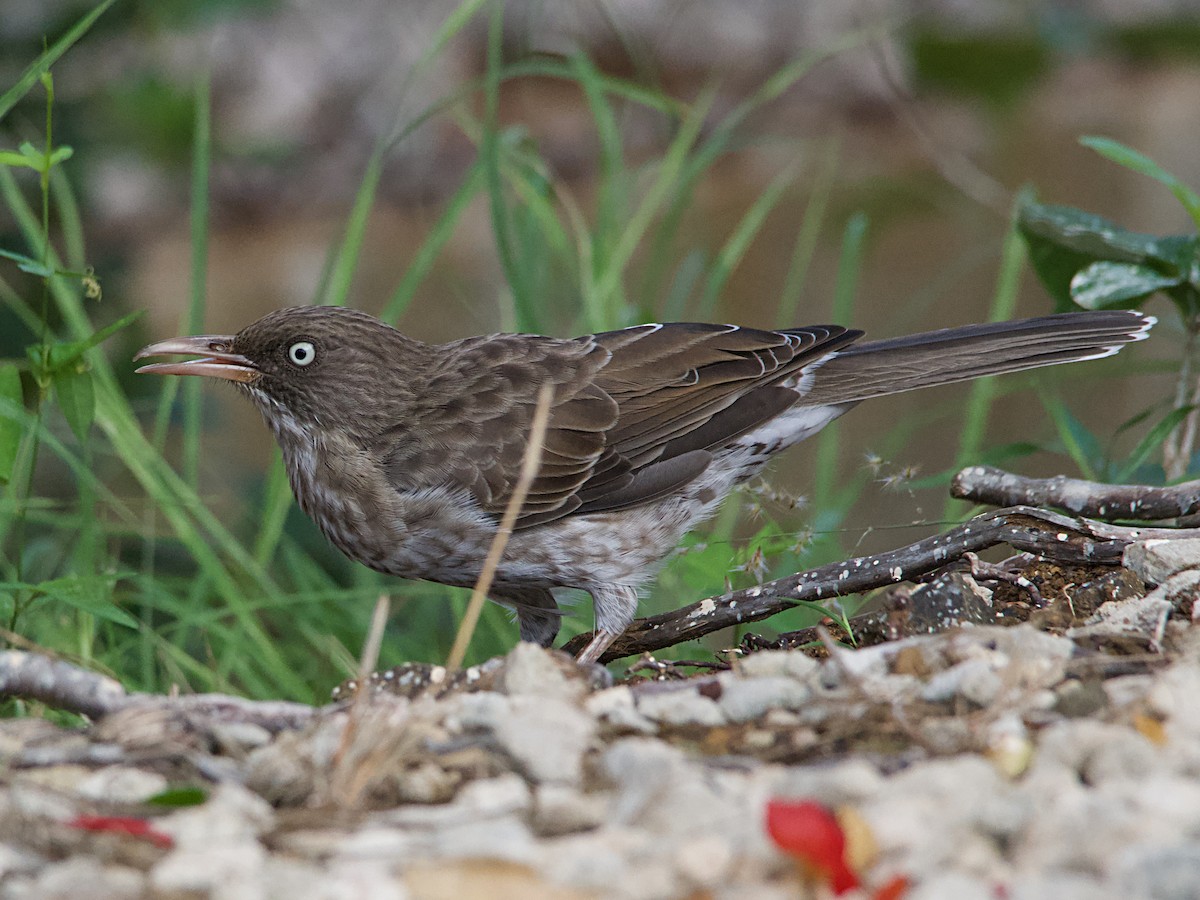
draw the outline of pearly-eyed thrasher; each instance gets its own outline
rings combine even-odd
[[[594,662],[635,617],[638,587],[690,529],[711,514],[733,487],[754,475],[779,451],[811,435],[865,399],[985,376],[1107,356],[1146,336],[1155,319],[1132,311],[1094,311],[952,328],[895,339],[855,344],[863,332],[830,325],[771,331],[712,324],[649,324],[567,340],[527,334],[498,334],[433,345],[414,340],[366,313],[329,306],[276,310],[234,335],[182,337],[145,346],[136,357],[185,354],[198,359],[142,366],[137,372],[207,376],[234,381],[256,404],[280,445],[294,494],[302,508],[341,551],[374,570],[465,587],[474,584],[519,474],[539,390],[548,382],[554,394],[541,463],[495,576],[490,598],[515,610],[522,639],[549,646],[560,628],[553,588],[581,588],[593,596],[597,632],[578,659]]]

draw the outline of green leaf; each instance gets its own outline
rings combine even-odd
[[[69,425],[81,444],[85,442],[93,420],[95,411],[94,387],[91,373],[82,367],[59,369],[54,375],[54,384],[60,407]]]
[[[1078,272],[1096,262],[1116,262],[1149,266],[1159,274],[1190,278],[1196,259],[1197,235],[1158,236],[1129,231],[1102,217],[1073,208],[1029,202],[1022,205],[1018,215],[1018,228],[1029,248],[1030,262],[1046,289],[1055,298],[1059,311],[1073,309],[1075,302],[1071,282]]]
[[[24,255],[11,251],[0,249],[0,257],[6,258],[12,260],[17,263],[18,268],[23,271],[39,277],[49,277],[54,274],[54,270],[38,261]]]
[[[49,163],[50,168],[72,157],[74,152],[72,147],[66,145],[62,145],[54,149],[50,156]]]
[[[119,576],[113,575],[96,575],[88,576],[74,575],[42,582],[34,586],[40,592],[67,605],[109,621],[134,629],[138,627],[137,621],[114,603],[111,596],[113,586]]]
[[[176,808],[202,805],[208,798],[208,792],[204,788],[196,786],[185,786],[167,789],[146,799],[145,803],[155,806]]]
[[[1074,208],[1030,202],[1022,206],[1017,221],[1023,231],[1045,238],[1066,249],[1097,259],[1110,259],[1118,261],[1139,262],[1155,256],[1159,237],[1127,230],[1100,216]]]
[[[7,484],[12,476],[22,435],[21,423],[14,419],[0,416],[0,483]],[[23,407],[23,397],[19,370],[15,364],[0,365],[0,398],[19,408]]]
[[[921,84],[967,96],[974,100],[981,98],[1000,107],[1009,106],[1034,86],[1053,63],[1052,51],[1043,37],[1032,28],[1025,32],[994,31],[973,33],[924,27],[914,23],[910,49],[916,79]]]
[[[123,317],[80,341],[65,341],[51,345],[49,355],[49,367],[52,373],[73,367],[87,351],[98,345],[117,332],[127,327],[143,315],[145,311],[136,311]]]
[[[1155,241],[1152,259],[1163,262],[1172,267],[1173,271],[1200,287],[1200,235],[1196,234],[1163,235]]]
[[[1098,261],[1077,272],[1070,282],[1071,296],[1075,303],[1086,309],[1097,309],[1118,307],[1143,298],[1159,290],[1179,284],[1183,280],[1176,276],[1164,275],[1147,266],[1129,263]]]
[[[21,144],[17,153],[6,152],[0,159],[12,166],[27,167],[36,171],[40,174],[45,174],[54,166],[73,155],[73,149],[67,145],[55,149],[47,156],[44,150],[38,149],[28,141]]]
[[[15,151],[9,151],[0,151],[0,165],[5,165],[11,167],[32,167],[28,158],[22,153]]]
[[[1080,139],[1080,143],[1092,149],[1106,158],[1122,166],[1158,181],[1166,186],[1183,206],[1200,231],[1200,196],[1187,185],[1145,155],[1117,141],[1107,138],[1095,136],[1085,136]]]

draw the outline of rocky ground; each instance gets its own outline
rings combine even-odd
[[[683,677],[674,667],[648,664],[617,682],[531,644],[454,677],[439,668],[407,666],[374,679],[370,689],[324,709],[225,721],[172,712],[170,705],[133,703],[79,731],[34,718],[0,722],[0,897],[661,898],[832,896],[830,877],[796,861],[805,847],[776,845],[764,824],[771,801],[813,801],[834,812],[849,838],[845,866],[862,885],[843,896],[934,898],[1190,898],[1200,895],[1200,633],[1192,615],[1200,587],[1200,540],[1134,544],[1126,553],[1127,568],[1053,571],[1045,565],[1029,570],[1047,606],[1034,610],[1007,586],[992,593],[963,575],[956,582],[1005,624],[963,626],[852,650],[828,642],[815,650],[766,650],[739,656],[728,670]]]

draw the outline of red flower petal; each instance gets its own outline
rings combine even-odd
[[[833,813],[820,804],[809,801],[788,801],[774,800],[767,803],[766,824],[768,833],[779,849],[796,857],[821,875],[837,895],[859,886],[859,880],[845,861],[845,835]]]
[[[911,885],[906,875],[896,875],[875,890],[872,896],[872,900],[901,900],[907,893]]]
[[[69,827],[96,832],[119,833],[146,840],[162,848],[169,848],[173,846],[173,839],[168,835],[152,827],[147,820],[131,817],[90,815],[80,814],[67,823]]]

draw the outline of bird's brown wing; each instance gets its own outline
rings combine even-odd
[[[779,331],[758,330],[728,325],[678,323],[661,325],[646,325],[595,335],[595,342],[611,352],[611,358],[598,375],[595,383],[618,403],[617,423],[607,432],[607,452],[627,465],[598,468],[580,488],[578,514],[619,509],[654,500],[691,481],[707,467],[712,451],[765,423],[796,402],[797,392],[779,384],[829,353],[852,342],[862,333],[837,326],[817,326]]]
[[[582,504],[577,491],[593,474],[606,449],[606,432],[617,422],[617,403],[594,383],[595,375],[609,359],[608,351],[589,340],[561,340],[531,335],[506,334],[465,339],[440,347],[412,411],[385,436],[384,469],[398,490],[413,491],[433,485],[468,490],[485,512],[498,518],[506,507],[519,476],[540,388],[545,382],[554,386],[554,398],[539,471],[525,500],[517,528],[567,515]]]
[[[516,526],[521,529],[574,514],[628,508],[661,497],[695,478],[709,465],[711,451],[754,429],[796,402],[796,392],[778,383],[860,335],[834,325],[774,332],[726,326],[682,323],[640,326],[567,341],[524,335],[500,335],[465,340],[444,346],[411,421],[392,431],[385,468],[397,488],[413,490],[428,484],[457,485],[470,491],[487,514],[501,516],[517,480],[540,385],[550,382],[556,389],[541,463]]]

